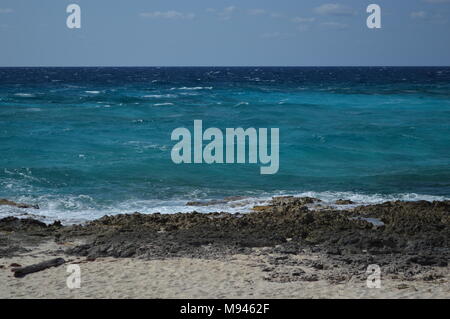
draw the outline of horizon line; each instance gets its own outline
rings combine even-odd
[[[305,65],[246,65],[188,65],[172,66],[168,65],[160,66],[141,66],[137,65],[133,66],[120,65],[116,66],[110,65],[102,66],[98,65],[63,66],[48,66],[44,65],[40,66],[1,66],[0,64],[0,68],[247,68],[251,67],[264,68],[322,68],[331,67],[335,68],[339,67],[352,68],[367,68],[376,67],[380,68],[387,67],[450,67],[450,65],[309,65],[311,66]]]

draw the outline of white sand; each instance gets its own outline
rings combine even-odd
[[[360,280],[354,280],[341,284],[331,284],[326,281],[306,282],[300,281],[285,283],[271,282],[264,279],[268,274],[260,268],[261,260],[256,256],[236,255],[225,261],[178,258],[148,261],[137,259],[123,259],[105,258],[79,264],[81,268],[81,288],[72,290],[67,287],[66,280],[70,274],[66,272],[68,264],[29,275],[21,279],[13,277],[10,264],[17,263],[24,266],[59,257],[74,261],[81,261],[85,259],[51,254],[58,247],[53,243],[47,243],[31,253],[25,253],[18,257],[0,259],[0,265],[4,266],[0,271],[0,298],[450,298],[449,268],[445,269],[446,277],[433,282],[417,281],[404,282],[390,279],[382,279],[382,289],[370,289]]]

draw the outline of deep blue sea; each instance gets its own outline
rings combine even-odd
[[[193,211],[246,211],[253,204],[274,195],[289,194],[314,196],[329,201],[347,197],[359,203],[373,203],[391,199],[413,200],[420,199],[432,200],[450,198],[450,68],[356,68],[304,68],[250,67],[246,68],[207,67],[203,68],[0,68],[0,197],[20,202],[40,204],[41,210],[22,210],[0,206],[0,216],[32,213],[48,221],[56,219],[73,222],[97,218],[106,214],[128,213],[136,211],[169,213]],[[260,175],[260,165],[248,164],[174,164],[171,159],[171,149],[176,143],[171,140],[171,132],[178,127],[193,128],[193,120],[202,120],[204,128],[280,128],[280,169],[276,175]],[[228,196],[244,196],[249,198],[242,201],[208,207],[186,207],[186,201],[220,199]]]

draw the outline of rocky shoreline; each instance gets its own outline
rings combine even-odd
[[[224,259],[236,254],[254,255],[265,260],[261,268],[267,275],[266,280],[279,282],[327,280],[331,282],[339,282],[354,278],[365,279],[368,265],[376,264],[381,267],[383,275],[404,280],[439,280],[449,274],[450,246],[450,201],[432,202],[388,202],[381,204],[338,209],[320,204],[320,200],[312,198],[279,197],[274,199],[266,206],[255,207],[254,212],[245,214],[231,214],[223,212],[204,214],[197,213],[161,214],[142,215],[138,213],[127,215],[106,216],[82,225],[63,226],[58,222],[48,225],[33,219],[4,218],[0,220],[0,258],[11,257],[33,249],[43,242],[51,240],[59,245],[59,251],[72,256],[85,257],[88,261],[106,257],[123,258],[138,258],[149,260],[177,258]],[[349,205],[350,201],[341,200],[336,204]],[[82,244],[70,245],[81,240]],[[304,272],[305,267],[313,271]]]

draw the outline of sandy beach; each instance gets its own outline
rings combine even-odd
[[[173,258],[161,260],[145,260],[134,258],[100,258],[93,261],[86,261],[86,258],[75,258],[65,255],[55,255],[71,262],[65,265],[29,275],[24,278],[14,278],[9,265],[14,263],[27,265],[54,258],[54,252],[61,248],[53,243],[47,243],[42,245],[32,253],[26,253],[13,258],[3,258],[0,263],[5,267],[0,270],[0,298],[188,298],[226,298],[239,299],[268,298],[272,299],[281,298],[443,298],[450,298],[449,268],[437,269],[444,276],[438,280],[428,281],[422,280],[408,281],[383,277],[381,289],[369,289],[365,280],[355,278],[336,283],[325,280],[310,281],[298,280],[284,282],[270,279],[270,275],[263,269],[270,266],[266,258],[256,255],[233,255],[223,260],[210,260],[191,258]],[[66,283],[68,276],[67,265],[79,262],[82,280],[80,289],[69,289]],[[314,274],[316,270],[312,268],[285,265],[277,267],[277,272],[288,274],[301,269],[307,273]],[[295,256],[300,259],[313,256]]]

